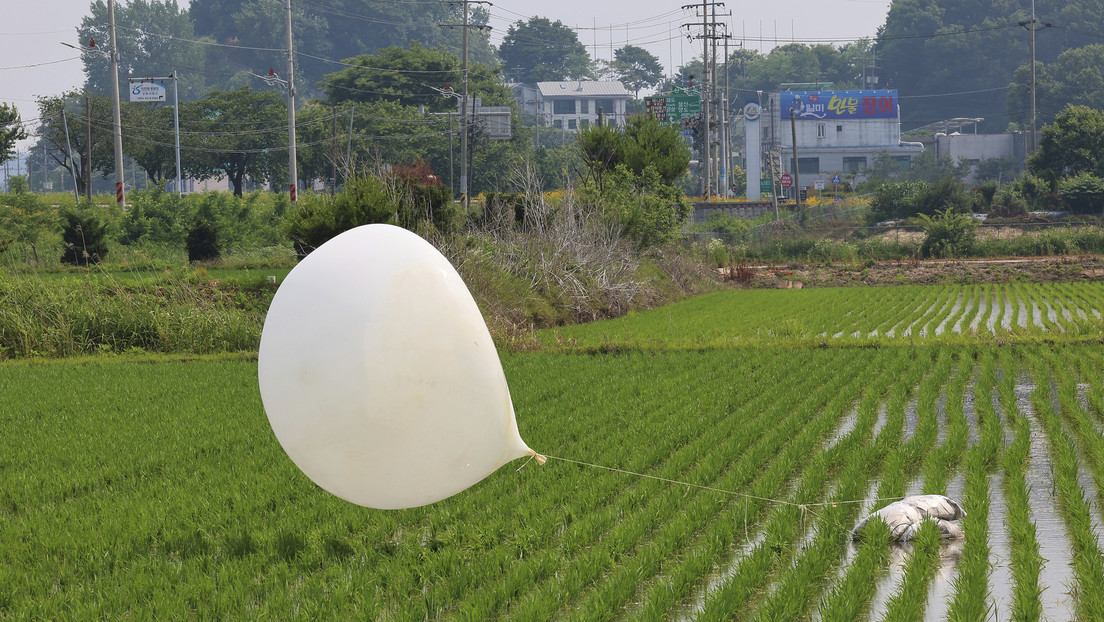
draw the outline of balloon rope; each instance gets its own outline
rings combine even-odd
[[[536,458],[541,465],[540,456],[548,459],[630,475],[723,494],[796,507],[804,510],[811,506],[834,506],[842,504],[900,500],[902,497],[831,501],[827,502],[800,503],[758,496],[709,486],[701,485],[627,470],[544,454],[538,454],[534,453],[531,459]]]

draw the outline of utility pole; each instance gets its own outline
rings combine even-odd
[[[793,151],[793,174],[795,197],[795,203],[797,211],[801,209],[800,185],[798,162],[798,152],[796,128],[796,113],[795,109],[791,107],[790,111],[791,121],[791,128]]]
[[[468,195],[468,125],[467,112],[468,90],[468,57],[469,13],[468,0],[463,0],[462,42],[462,87],[461,112],[459,121],[461,136],[461,164],[460,185],[461,203],[464,208],[469,207],[470,203]]]
[[[463,17],[461,26],[462,30],[462,90],[459,109],[459,126],[461,137],[461,158],[460,191],[462,205],[466,208],[470,203],[468,193],[468,146],[470,121],[468,117],[468,98],[469,94],[468,85],[469,64],[468,59],[468,47],[469,29],[473,28],[469,22],[469,4],[473,3],[482,4],[489,4],[489,0],[462,0]],[[480,29],[490,29],[487,25],[473,26]],[[454,24],[442,24],[453,28]]]
[[[91,99],[90,94],[86,92],[85,102],[86,122],[86,163],[82,163],[82,171],[88,171],[83,174],[86,180],[86,198],[91,204],[92,196],[91,172],[92,152],[92,133],[91,110]]]
[[[714,184],[713,179],[711,127],[711,107],[710,102],[715,92],[715,45],[713,43],[717,37],[716,20],[716,6],[724,6],[723,2],[704,0],[698,5],[683,5],[683,9],[701,9],[701,22],[683,24],[682,27],[702,26],[702,32],[700,37],[703,41],[703,77],[700,92],[703,143],[701,156],[702,162],[702,192],[705,199],[711,197]],[[714,45],[714,52],[712,62],[710,58],[711,43]],[[712,18],[710,19],[709,7],[713,7]],[[695,37],[690,35],[691,40]]]
[[[1031,65],[1030,74],[1031,85],[1030,92],[1031,124],[1031,135],[1030,152],[1035,153],[1037,145],[1037,122],[1036,99],[1036,54],[1035,35],[1039,22],[1036,18],[1034,0],[1032,0],[1031,13],[1031,20],[1019,22],[1019,25],[1026,28],[1030,31],[1030,61]],[[1052,23],[1042,23],[1043,27],[1050,27]]]
[[[287,48],[287,74],[289,133],[289,164],[290,186],[290,202],[297,202],[297,169],[296,146],[295,111],[294,63],[292,25],[292,9],[291,0],[286,0]]]
[[[109,26],[109,36],[113,109],[114,125],[113,129],[114,141],[116,197],[118,206],[125,210],[123,158],[122,146],[120,100],[118,69],[118,63],[119,57],[117,45],[114,12],[115,0],[108,0]]]

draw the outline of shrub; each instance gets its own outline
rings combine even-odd
[[[1058,185],[1060,199],[1063,206],[1070,211],[1082,214],[1092,214],[1101,213],[1104,208],[1104,179],[1087,172],[1083,172],[1074,176],[1061,179]]]
[[[1026,202],[1028,210],[1048,210],[1054,206],[1055,200],[1052,193],[1050,182],[1040,177],[1028,173],[1021,176],[1009,185],[1014,192]]]
[[[869,214],[869,222],[875,223],[887,220],[905,218],[913,216],[917,212],[916,204],[917,200],[924,192],[926,185],[918,180],[883,184],[878,188],[871,203]]]
[[[217,231],[211,222],[206,219],[201,219],[194,224],[187,234],[186,243],[189,262],[209,261],[219,258],[221,254]]]
[[[65,250],[60,259],[64,263],[76,265],[99,264],[108,253],[106,223],[89,205],[75,209],[68,209],[62,212],[63,223],[62,230],[62,238]]]
[[[342,191],[332,198],[325,195],[303,194],[296,206],[288,211],[284,221],[284,231],[290,238],[300,259],[325,242],[342,232],[364,224],[381,223],[394,223],[398,209],[382,180],[374,176],[360,175],[347,181]]]
[[[922,213],[919,217],[926,236],[921,245],[921,253],[924,257],[947,258],[968,256],[973,252],[976,242],[976,233],[977,221],[967,215],[954,212],[949,208],[938,212],[932,217]]]
[[[439,232],[450,233],[458,229],[462,219],[460,209],[453,199],[451,190],[443,186],[438,176],[434,174],[429,164],[419,158],[409,165],[393,167],[388,180],[393,182],[397,206],[397,218],[400,224],[409,229],[416,229],[420,223],[430,223]]]
[[[1028,206],[1027,202],[1012,185],[1006,185],[995,194],[990,205],[989,214],[992,217],[1013,217],[1025,215],[1028,211]]]
[[[951,176],[947,176],[929,185],[917,196],[915,204],[915,215],[935,216],[941,212],[949,212],[964,213],[970,211],[970,201],[965,184]]]
[[[633,240],[642,248],[662,244],[672,240],[689,215],[691,207],[677,188],[661,183],[659,175],[653,167],[649,166],[637,177],[623,165],[618,165],[607,177],[606,190],[600,199],[606,213],[621,223],[623,234]]]

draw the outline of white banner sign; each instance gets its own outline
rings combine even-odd
[[[130,86],[130,102],[164,102],[167,98],[167,89],[164,83],[160,82],[133,82]]]

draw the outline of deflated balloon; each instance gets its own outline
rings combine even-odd
[[[508,387],[492,338],[472,296],[451,264],[431,245],[413,233],[391,225],[372,224],[346,231],[320,246],[291,271],[277,291],[265,321],[259,351],[259,381],[262,400],[273,431],[290,458],[312,480],[328,492],[359,505],[387,510],[431,504],[466,489],[512,460],[534,454],[519,435]]]

